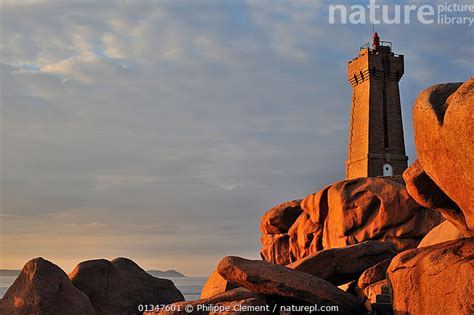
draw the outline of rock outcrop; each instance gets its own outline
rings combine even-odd
[[[323,250],[294,263],[288,265],[287,267],[296,270],[311,274],[320,278],[328,281],[338,286],[356,279],[365,271],[369,268],[383,261],[390,259],[396,255],[396,251],[393,245],[389,242],[382,242],[369,241],[341,248],[335,248]]]
[[[302,213],[290,229],[289,232],[289,261],[294,262],[323,249],[322,246],[323,227],[320,225],[313,222],[308,213]]]
[[[267,240],[268,234],[262,234],[263,250],[273,254],[261,255],[264,260],[284,265],[293,262],[324,249],[342,247],[359,243],[369,240],[380,241],[388,241],[394,244],[398,251],[416,247],[421,239],[434,227],[443,221],[439,213],[421,206],[416,201],[412,199],[404,185],[388,178],[380,178],[361,178],[337,182],[303,199],[300,206],[303,212],[290,228],[287,234],[275,234],[271,240]],[[286,247],[286,238],[289,234],[289,248]]]
[[[451,222],[456,228],[462,232],[465,237],[474,237],[474,232],[468,228],[463,212],[454,201],[450,199],[426,173],[423,169],[420,162],[417,160],[412,164],[411,164],[403,174],[403,177],[406,183],[406,187],[409,193],[417,203],[426,208],[430,208],[437,211],[445,218]]]
[[[260,254],[263,260],[282,265],[288,265],[291,261],[291,256],[289,246],[289,242],[290,236],[286,233],[281,234],[266,234],[262,235],[260,239],[262,244],[262,248]]]
[[[362,178],[336,183],[330,187],[327,194],[328,200],[328,213],[324,223],[323,248],[339,247],[359,243],[365,240],[384,240],[392,242],[400,251],[417,246],[421,238],[430,230],[441,222],[440,216],[432,210],[421,207],[412,199],[403,185],[397,182],[384,178]],[[312,218],[320,215],[312,214]]]
[[[291,262],[290,255],[289,242],[290,238],[288,234],[290,228],[298,218],[302,212],[300,205],[301,200],[295,200],[291,201],[285,202],[267,211],[261,219],[260,231],[262,235],[261,238],[262,247],[260,255],[264,260],[280,264],[285,265]]]
[[[78,264],[76,268],[68,275],[74,285],[88,296],[98,314],[141,314],[138,309],[139,304],[167,304],[184,300],[183,296],[170,280],[156,278],[150,275],[132,261],[126,258],[118,258],[111,261],[103,259],[86,261]]]
[[[96,313],[88,296],[76,288],[69,279],[66,273],[56,265],[42,258],[35,258],[26,263],[20,274],[4,295],[0,302],[0,314],[19,315],[29,314],[30,315],[54,315],[58,314],[85,315],[92,315]]]
[[[474,77],[463,83],[452,83],[436,85],[425,90],[418,96],[413,109],[413,115],[415,142],[418,158],[424,171],[448,197],[458,205],[464,215],[466,226],[470,231],[474,231],[474,195],[473,191],[474,181]]]
[[[265,214],[261,219],[261,224],[260,228],[262,234],[276,234],[287,233],[293,224],[302,212],[300,205],[301,200],[295,200],[291,201],[285,202],[269,210]]]
[[[445,242],[464,238],[464,235],[449,221],[444,221],[444,222],[432,229],[421,241],[417,247],[425,247]]]
[[[221,275],[225,279],[246,288],[255,293],[272,296],[277,296],[289,298],[312,304],[325,305],[338,305],[339,311],[345,314],[359,314],[362,306],[355,297],[341,290],[332,284],[324,280],[309,274],[291,269],[278,265],[263,261],[248,260],[243,258],[230,256],[223,258],[216,269]]]
[[[209,298],[223,293],[233,289],[237,288],[237,286],[231,283],[226,280],[216,271],[211,273],[211,274],[201,290],[201,294],[200,298],[203,299]]]
[[[391,300],[388,285],[386,278],[386,272],[392,259],[388,259],[383,261],[364,271],[356,282],[355,281],[348,291],[359,297],[364,303],[367,310],[371,311],[378,310],[377,314],[392,314]]]
[[[362,273],[359,278],[357,282],[358,287],[362,289],[364,289],[369,286],[377,282],[379,282],[385,279],[386,279],[386,272],[391,262],[391,259],[387,259],[369,268]]]
[[[369,285],[360,291],[360,297],[364,299],[364,304],[367,310],[375,310],[377,314],[392,314],[391,310],[392,310],[389,291],[388,290],[387,280],[385,279]],[[378,312],[376,309],[377,304],[379,304],[382,303],[390,310],[389,313],[386,308],[385,312]],[[383,300],[380,299],[382,296]]]
[[[392,289],[394,314],[472,314],[474,310],[474,238],[469,238],[406,251],[399,254],[392,260],[387,272],[387,278]]]

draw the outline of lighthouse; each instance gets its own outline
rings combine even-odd
[[[348,80],[352,88],[352,108],[351,112],[348,151],[348,157],[346,163],[346,180],[361,177],[388,176],[401,175],[407,167],[408,158],[405,151],[404,137],[399,87],[399,82],[404,73],[404,56],[393,53],[391,43],[381,41],[379,35],[375,32],[373,36],[372,45],[366,44],[360,48],[359,55],[348,63]]]

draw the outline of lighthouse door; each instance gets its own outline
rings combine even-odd
[[[383,165],[383,176],[393,176],[393,168],[391,164],[387,163]]]

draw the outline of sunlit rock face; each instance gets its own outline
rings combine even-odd
[[[425,247],[445,242],[464,238],[464,236],[450,221],[446,220],[439,225],[432,229],[421,241],[417,247]]]
[[[290,263],[290,240],[289,231],[302,212],[300,205],[301,200],[294,200],[292,201],[285,202],[267,211],[261,219],[260,231],[262,235],[261,240],[262,244],[261,255],[264,260],[283,265]]]
[[[460,208],[464,217],[467,230],[474,231],[474,101],[474,77],[463,83],[451,83],[436,85],[425,90],[418,96],[413,108],[413,117],[415,140],[418,158],[422,168],[433,182]]]
[[[301,214],[289,231],[289,260],[293,262],[317,252],[323,249],[322,244],[323,226],[311,220],[311,216],[306,212]]]
[[[265,213],[261,220],[261,224],[260,229],[262,234],[276,234],[287,233],[293,224],[302,212],[300,206],[301,200],[295,200],[291,201],[285,202],[271,209]]]
[[[206,299],[231,290],[237,288],[237,286],[225,280],[217,271],[213,271],[206,282],[202,288],[200,298],[202,299]]]
[[[441,222],[441,217],[435,212],[420,206],[409,195],[404,185],[387,178],[376,177],[378,178],[361,178],[349,181],[342,181],[334,184],[328,189],[327,198],[328,211],[324,223],[323,248],[339,247],[359,243],[366,240],[385,240],[393,243],[399,251],[416,247],[420,239],[430,230]],[[318,207],[313,207],[310,211],[318,211]],[[313,218],[320,215],[312,215]]]
[[[262,257],[268,261],[284,264],[288,261],[293,262],[323,249],[339,247],[360,243],[367,240],[388,241],[395,245],[396,249],[400,251],[416,247],[421,239],[434,227],[442,222],[442,217],[435,211],[420,206],[409,194],[404,185],[389,178],[377,177],[371,177],[337,182],[303,199],[300,206],[303,211],[288,231],[289,239],[289,251],[286,259],[281,257],[286,253],[271,242],[263,243],[262,252],[268,253]]]
[[[341,314],[361,314],[362,305],[357,298],[341,290],[331,283],[325,280],[307,273],[264,261],[254,260],[250,260],[234,256],[223,257],[217,266],[217,270],[222,277],[227,280],[258,294],[269,296],[291,299],[292,303],[305,303],[323,305],[337,305]]]
[[[394,314],[461,314],[469,315],[474,312],[474,293],[472,285],[474,281],[474,238],[468,238],[410,250],[399,254],[393,259],[387,271],[387,277],[392,290],[392,300]]]
[[[88,296],[76,288],[72,283],[65,272],[56,265],[42,258],[35,258],[26,263],[20,274],[4,295],[0,302],[0,314],[19,315],[25,314],[36,315],[62,314],[83,315],[92,315],[97,314]]]

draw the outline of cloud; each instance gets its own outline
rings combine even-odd
[[[2,257],[13,268],[35,255],[45,255],[69,268],[82,258],[128,256],[153,268],[181,268],[185,273],[205,274],[211,270],[219,257],[229,254],[259,257],[259,220],[264,211],[285,200],[303,197],[344,176],[351,96],[350,86],[346,83],[346,61],[356,56],[359,46],[371,36],[368,26],[328,25],[326,3],[314,1],[203,1],[192,2],[178,1],[90,2],[40,1],[2,5],[3,33],[0,58],[2,86],[2,220],[0,225]],[[396,51],[406,55],[406,73],[401,83],[407,146],[411,159],[415,156],[410,117],[410,106],[420,89],[439,81],[459,80],[468,77],[473,52],[467,48],[451,49],[470,36],[470,29],[414,25],[395,27],[379,26],[383,39],[393,40]]]
[[[70,75],[74,73],[74,66],[75,60],[72,58],[68,58],[70,59],[63,60],[57,63],[43,66],[40,69],[40,71],[48,73],[57,73],[66,75]]]

